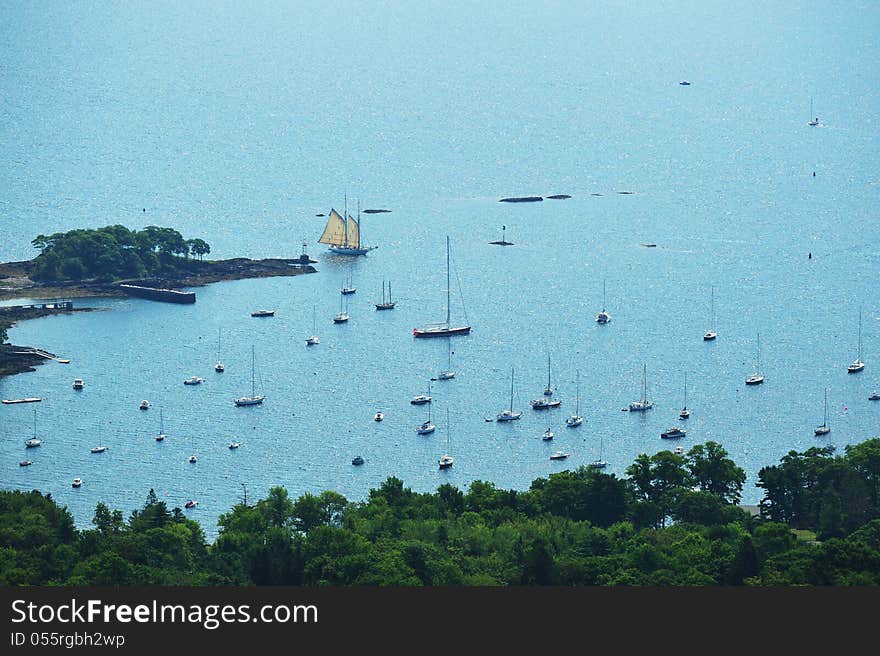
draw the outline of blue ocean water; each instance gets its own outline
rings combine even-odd
[[[13,343],[38,345],[72,360],[0,381],[0,397],[44,396],[40,404],[0,406],[0,480],[5,488],[49,491],[86,526],[98,500],[128,511],[141,505],[150,487],[174,506],[198,499],[193,515],[212,534],[217,516],[241,498],[282,483],[293,495],[332,488],[356,500],[391,474],[418,491],[480,479],[522,489],[537,477],[604,457],[618,476],[639,455],[674,446],[658,434],[673,424],[686,426],[682,447],[715,439],[749,472],[743,501],[757,503],[756,472],[790,450],[831,443],[841,448],[879,434],[880,406],[866,398],[880,384],[877,226],[880,114],[879,7],[873,3],[656,3],[646,6],[623,3],[369,3],[113,3],[71,3],[51,7],[20,3],[0,8],[3,61],[0,71],[0,261],[31,258],[33,236],[80,227],[163,225],[210,242],[213,258],[295,256],[306,241],[318,274],[229,282],[198,289],[195,306],[174,306],[133,299],[87,301],[103,311],[24,322],[9,333]],[[414,434],[428,409],[409,404],[447,364],[447,341],[413,339],[411,330],[446,313],[445,236],[452,242],[454,318],[467,318],[474,331],[451,342],[454,380],[432,382],[434,435]],[[327,210],[345,204],[393,211],[362,216],[365,240],[380,247],[357,260],[329,256],[317,242]],[[561,409],[540,414],[527,405],[546,385],[548,352]],[[231,399],[250,391],[252,346],[263,407],[236,408]],[[349,300],[350,323],[332,324],[348,272],[358,290]],[[519,423],[485,422],[507,406],[512,367]],[[642,414],[619,411],[640,396],[643,365],[654,410]],[[503,196],[570,194],[573,198],[522,204],[498,203]],[[583,426],[567,430],[562,423],[574,405],[578,371]],[[383,280],[391,280],[396,310],[375,312]],[[446,411],[455,466],[441,473],[435,463],[446,448]],[[861,311],[863,372],[847,376],[846,367],[856,356]],[[759,333],[764,385],[744,386],[755,365]],[[713,287],[718,341],[705,343]],[[828,388],[830,435],[815,438]],[[43,446],[25,451],[23,441],[33,434],[34,409]],[[604,280],[611,324],[597,326]],[[315,306],[321,345],[306,348]],[[213,373],[219,332],[226,373]],[[686,371],[689,420],[679,423]],[[251,319],[252,309],[275,308],[272,319]],[[512,247],[492,246],[504,225]],[[557,448],[572,452],[568,461],[548,461]],[[168,439],[156,444],[161,408]],[[191,374],[207,378],[201,387],[181,384]],[[821,125],[809,128],[811,98]],[[85,391],[71,390],[73,377],[85,378]],[[101,455],[88,452],[98,442],[111,447]],[[549,422],[557,437],[540,440]]]

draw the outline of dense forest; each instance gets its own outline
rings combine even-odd
[[[41,251],[34,261],[35,267],[31,277],[37,281],[93,280],[106,281],[163,275],[176,272],[191,262],[190,255],[201,258],[211,252],[210,246],[201,239],[185,240],[180,233],[171,228],[148,226],[139,231],[133,231],[120,224],[94,229],[79,229],[47,236],[39,234],[31,243]]]
[[[415,493],[395,477],[388,478],[362,502],[351,502],[338,493],[305,494],[294,501],[282,487],[272,488],[264,499],[248,504],[242,502],[220,517],[218,538],[209,545],[199,524],[178,508],[169,509],[150,489],[143,507],[125,519],[122,512],[98,503],[90,530],[77,530],[68,511],[38,492],[0,491],[0,585],[561,585],[698,586],[721,585],[880,585],[880,441],[880,437],[846,448],[842,456],[829,447],[789,453],[776,465],[762,468],[756,485],[765,491],[758,516],[737,507],[746,475],[717,443],[698,445],[682,456],[667,451],[639,456],[622,477],[583,467],[536,479],[527,491],[503,490],[488,482],[474,481],[465,492],[445,483],[433,493]]]

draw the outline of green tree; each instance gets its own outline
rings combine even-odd
[[[694,446],[687,454],[687,466],[696,486],[705,491],[717,495],[728,503],[738,503],[741,497],[742,488],[746,478],[745,471],[736,465],[721,445],[709,440],[705,445],[699,444]]]

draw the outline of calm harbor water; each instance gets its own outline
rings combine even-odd
[[[839,6],[682,3],[679,10],[538,3],[512,13],[462,6],[261,5],[249,9],[193,3],[103,7],[71,2],[51,10],[29,5],[4,7],[0,172],[0,261],[30,258],[33,236],[78,227],[167,225],[212,244],[212,257],[295,256],[306,240],[318,274],[228,282],[197,289],[198,303],[182,307],[135,299],[78,301],[103,311],[28,321],[9,331],[12,342],[40,346],[71,360],[0,381],[0,398],[46,397],[40,404],[0,405],[0,479],[4,488],[49,491],[86,526],[98,500],[128,511],[142,504],[149,487],[174,506],[197,498],[192,514],[212,535],[217,517],[248,492],[254,498],[279,483],[295,494],[333,489],[357,500],[391,474],[420,491],[479,479],[523,489],[535,478],[604,457],[619,476],[638,454],[715,440],[748,472],[743,502],[757,503],[756,472],[792,449],[855,443],[880,433],[880,405],[866,399],[880,384],[880,308],[876,227],[880,134],[877,31],[880,7],[850,2]],[[432,382],[434,435],[415,435],[428,408],[409,404],[447,364],[447,340],[414,340],[411,328],[445,316],[445,236],[453,242],[453,316],[474,326],[471,335],[451,339],[453,380]],[[329,256],[317,242],[330,206],[341,209],[347,194],[349,208],[385,207],[392,213],[362,215],[365,240],[380,248],[359,259]],[[546,385],[548,352],[561,409],[536,413],[527,405]],[[232,398],[250,392],[252,346],[263,407],[236,408]],[[349,271],[356,287],[345,326],[332,324]],[[642,414],[619,411],[640,396],[643,365],[654,410]],[[485,422],[508,406],[511,367],[520,422]],[[502,196],[561,194],[573,198],[521,204],[498,203]],[[563,421],[574,408],[578,370],[583,426],[567,430]],[[391,280],[396,310],[376,313],[383,280]],[[746,388],[743,379],[754,371],[759,332],[764,385]],[[454,468],[438,472],[437,459],[446,449],[448,408]],[[860,310],[864,372],[848,376],[846,366],[856,358]],[[704,343],[713,286],[718,340]],[[660,432],[676,423],[688,429],[683,440],[660,440]],[[827,387],[831,434],[817,439]],[[604,280],[611,324],[598,326]],[[36,412],[41,448],[25,450]],[[314,305],[321,344],[307,349]],[[691,419],[680,423],[685,371]],[[215,374],[218,334],[226,373]],[[811,96],[821,125],[807,127]],[[250,318],[251,310],[275,308],[272,318]],[[168,439],[156,444],[161,408]],[[504,225],[512,247],[494,246]],[[572,452],[566,462],[547,459],[557,449]],[[207,379],[200,387],[182,385],[193,374]],[[84,391],[70,389],[74,377],[86,380]],[[549,423],[557,437],[540,440]]]

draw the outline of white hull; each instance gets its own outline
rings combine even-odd
[[[265,397],[263,396],[257,396],[253,397],[242,397],[234,400],[236,406],[249,406],[262,404]]]

